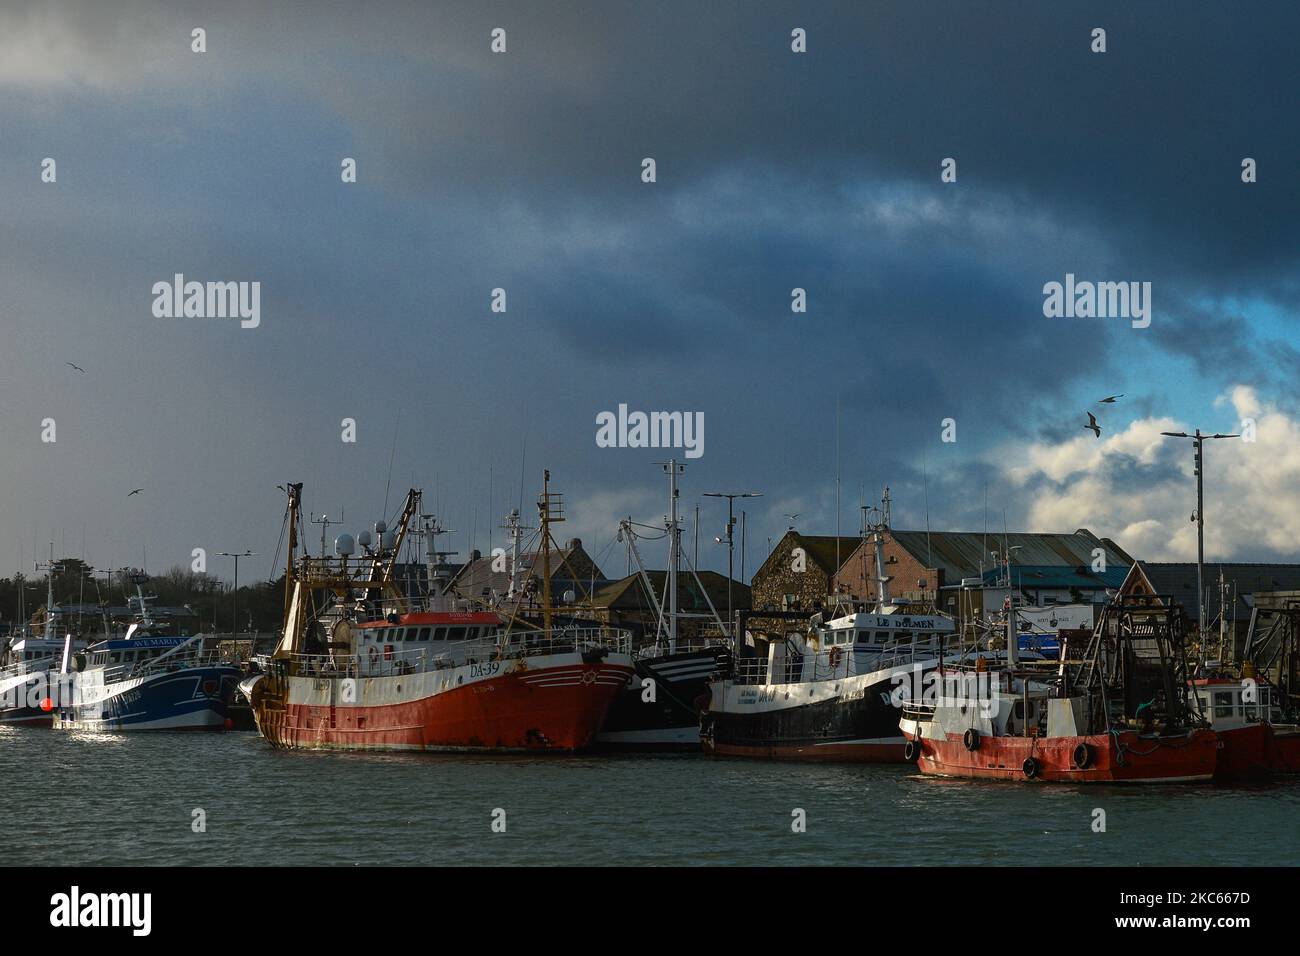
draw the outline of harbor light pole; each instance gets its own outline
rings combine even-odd
[[[1194,519],[1197,523],[1198,545],[1197,574],[1197,604],[1198,642],[1202,640],[1206,624],[1205,617],[1203,580],[1204,551],[1203,494],[1204,448],[1203,442],[1207,439],[1224,439],[1241,437],[1237,434],[1203,434],[1198,427],[1192,435],[1182,432],[1161,432],[1163,436],[1188,439],[1192,441],[1195,449],[1194,460],[1194,468],[1197,486],[1197,505]]]
[[[727,543],[728,550],[727,605],[728,603],[728,627],[734,627],[734,616],[732,594],[732,585],[734,561],[734,529],[735,525],[734,508],[734,499],[739,498],[752,498],[761,497],[762,493],[715,493],[703,493],[704,497],[726,498],[728,502],[728,519],[725,538],[719,537],[715,538],[716,543]]]
[[[226,556],[234,558],[234,583],[232,589],[232,640],[237,639],[237,599],[238,577],[238,564],[241,557],[256,556],[253,552],[247,550],[241,553],[219,552],[219,556]],[[250,661],[253,655],[252,639],[250,636]]]

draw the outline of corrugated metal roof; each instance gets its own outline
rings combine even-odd
[[[991,552],[1002,552],[1005,544],[1011,548],[1013,570],[1017,565],[1065,568],[1092,567],[1094,548],[1104,548],[1107,566],[1116,565],[1126,570],[1133,561],[1113,540],[1097,538],[1084,528],[1072,533],[1002,533],[891,530],[891,536],[918,561],[942,571],[946,584],[958,584],[962,577],[976,577],[995,565]]]
[[[1244,598],[1258,592],[1300,590],[1300,564],[1234,563],[1208,563],[1204,564],[1204,585],[1209,594],[1206,607],[1217,608],[1219,604],[1218,587],[1220,570],[1229,588],[1235,587],[1239,615],[1249,615],[1249,606]],[[1192,562],[1144,562],[1139,564],[1157,594],[1170,595],[1185,606],[1190,614],[1195,615],[1197,580],[1197,565]]]
[[[1010,572],[1013,586],[1030,589],[1052,589],[1075,588],[1096,590],[1121,587],[1128,573],[1129,565],[1108,565],[1104,572],[1092,572],[1090,565],[1073,568],[1062,566],[1025,566],[1013,563]],[[1001,574],[1000,569],[990,569],[984,573],[985,585],[996,584]]]

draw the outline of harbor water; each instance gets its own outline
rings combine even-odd
[[[1125,866],[1291,864],[1300,854],[1300,777],[1249,786],[1083,787],[955,781],[923,777],[912,767],[753,761],[692,755],[510,756],[334,753],[272,750],[256,733],[96,735],[0,727],[0,778],[6,785],[10,809],[0,830],[0,850],[6,865],[751,865],[1063,864]]]

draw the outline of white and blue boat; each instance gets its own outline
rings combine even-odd
[[[224,661],[208,636],[170,634],[150,618],[147,602],[136,581],[141,617],[121,636],[95,642],[74,658],[72,703],[56,707],[53,726],[57,729],[100,731],[184,730],[224,730],[229,726],[229,708],[242,672],[237,666]]]
[[[58,674],[67,639],[56,635],[55,629],[47,624],[47,634],[37,634],[27,627],[7,637],[0,648],[0,725],[51,726],[53,701],[58,695]]]
[[[0,725],[38,726],[49,728],[56,701],[61,698],[69,682],[58,679],[69,655],[83,646],[84,641],[70,632],[54,599],[53,575],[57,567],[51,556],[50,564],[43,566],[38,563],[35,569],[48,571],[45,619],[38,632],[30,623],[23,625],[0,641]]]

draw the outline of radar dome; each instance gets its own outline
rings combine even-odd
[[[347,533],[342,533],[335,539],[335,551],[338,556],[344,557],[353,555],[355,552],[355,542],[353,536]]]
[[[360,546],[368,549],[372,543],[372,539],[370,531],[366,530],[362,530],[357,536],[357,541]]]

